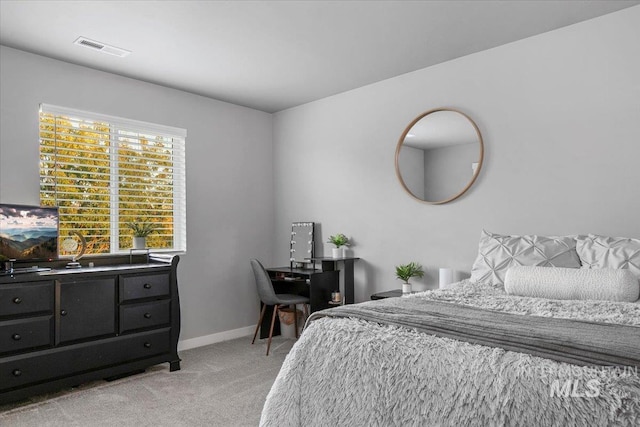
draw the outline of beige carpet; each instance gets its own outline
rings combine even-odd
[[[274,339],[269,357],[265,356],[266,340],[250,345],[251,337],[243,338],[180,352],[182,362],[180,371],[169,372],[168,363],[149,368],[145,373],[124,378],[113,382],[99,381],[45,396],[37,396],[28,400],[9,405],[0,406],[0,426],[40,427],[49,426],[137,426],[257,426],[264,401],[286,355],[293,345],[293,341],[278,337]]]

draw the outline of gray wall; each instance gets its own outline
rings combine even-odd
[[[274,220],[272,151],[272,119],[270,114],[46,58],[2,46],[0,52],[0,201],[27,204],[39,204],[38,135],[38,106],[41,102],[184,128],[188,130],[186,153],[187,175],[187,253],[182,257],[178,268],[182,313],[182,339],[206,336],[255,324],[258,307],[258,299],[248,261],[250,257],[257,257],[269,263]]]
[[[393,272],[394,265],[414,260],[426,266],[427,277],[415,282],[418,288],[437,286],[437,267],[451,267],[468,273],[475,258],[481,229],[508,234],[554,234],[593,233],[640,238],[640,56],[637,49],[640,38],[640,6],[622,11],[404,75],[274,114],[274,155],[277,223],[273,251],[279,262],[286,262],[287,234],[291,221],[302,220],[321,222],[320,243],[339,231],[353,237],[357,244],[351,250],[362,259],[357,263],[356,300],[367,300],[371,292],[401,287]],[[397,140],[409,122],[420,113],[441,106],[459,109],[469,114],[480,127],[486,146],[485,164],[475,185],[465,196],[449,204],[437,206],[424,205],[407,196],[395,178],[394,156]],[[286,166],[306,164],[305,169]],[[327,254],[331,245],[323,244]]]
[[[291,222],[318,221],[318,250],[330,254],[330,245],[324,243],[329,235],[342,232],[354,239],[353,254],[362,257],[357,266],[356,299],[365,301],[371,292],[400,287],[393,273],[393,265],[416,259],[426,267],[427,275],[416,287],[435,287],[438,267],[448,266],[468,273],[474,259],[481,228],[503,233],[567,234],[593,232],[610,235],[640,237],[638,214],[640,210],[640,59],[637,54],[637,42],[640,38],[640,7],[633,7],[607,16],[421,70],[272,115],[218,101],[41,57],[0,46],[0,202],[38,203],[38,156],[37,105],[42,102],[187,128],[187,211],[188,251],[178,266],[183,315],[182,340],[222,333],[256,324],[257,298],[247,260],[254,256],[269,264],[287,264]],[[477,182],[464,197],[448,205],[430,206],[415,201],[402,190],[395,176],[394,154],[397,141],[407,124],[420,113],[441,106],[461,109],[473,117],[483,134],[486,150],[485,164]]]

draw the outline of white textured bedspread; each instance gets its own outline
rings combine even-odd
[[[346,318],[323,318],[310,323],[287,357],[265,403],[261,421],[262,426],[585,426],[640,426],[640,374],[635,368],[580,367],[526,354],[438,337],[405,328]],[[444,291],[430,291],[410,296],[452,302],[516,314],[555,317],[640,326],[640,304],[596,301],[562,301],[510,296],[500,289],[464,282],[458,288]]]

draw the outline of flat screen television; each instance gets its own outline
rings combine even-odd
[[[6,261],[12,259],[19,261],[50,261],[58,258],[59,215],[57,207],[47,207],[7,204],[0,204],[0,261]]]

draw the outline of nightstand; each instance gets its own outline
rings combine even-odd
[[[398,297],[402,296],[402,290],[400,289],[396,289],[394,290],[382,292],[379,292],[371,295],[371,300],[386,299],[384,298]]]

